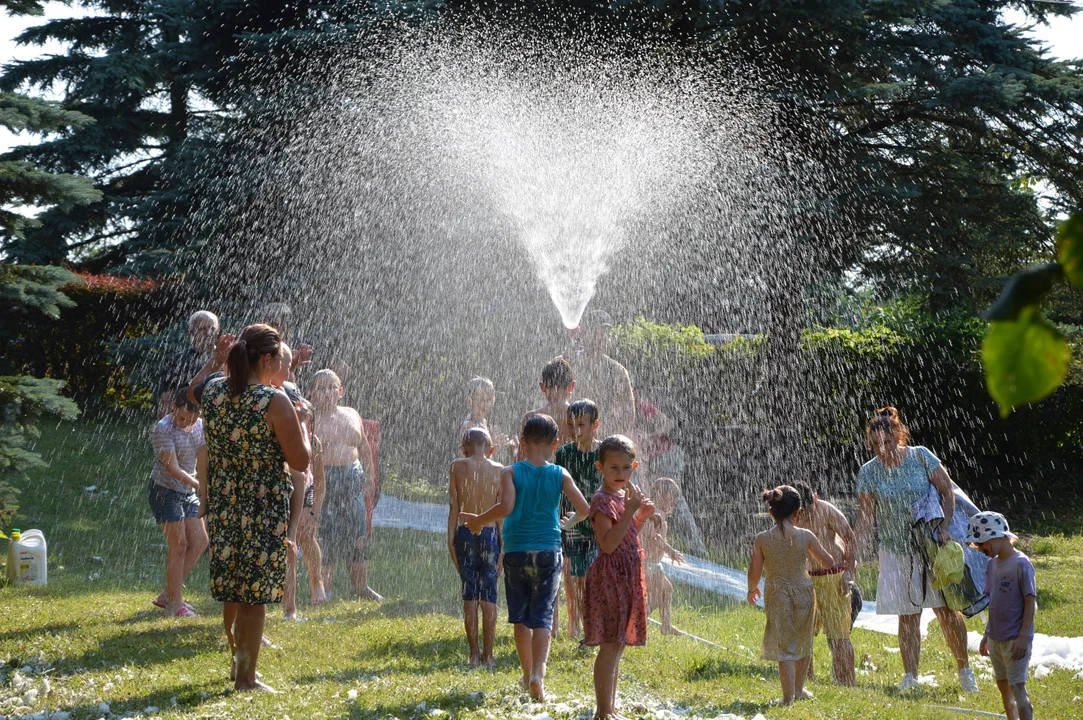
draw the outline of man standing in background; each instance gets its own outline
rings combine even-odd
[[[572,367],[576,386],[575,398],[593,400],[601,412],[601,424],[597,437],[602,438],[615,434],[632,435],[635,429],[636,419],[635,401],[630,377],[626,368],[606,354],[611,338],[612,323],[609,314],[600,310],[593,310],[584,314],[579,327],[582,349],[576,348],[574,352],[564,357]]]
[[[205,310],[198,310],[188,318],[187,331],[191,342],[190,346],[166,359],[168,366],[161,375],[159,387],[163,388],[159,399],[158,418],[164,417],[173,411],[174,403],[174,388],[186,386],[200,370],[214,352],[219,336],[220,329],[218,317],[212,312]]]

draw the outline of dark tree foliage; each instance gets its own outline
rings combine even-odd
[[[16,243],[27,231],[41,226],[37,220],[12,208],[39,206],[53,206],[61,213],[70,212],[76,205],[85,205],[99,199],[100,195],[87,179],[68,174],[51,173],[25,160],[0,160],[0,250]],[[26,131],[39,134],[54,133],[87,125],[91,119],[82,114],[61,109],[52,103],[12,93],[0,93],[0,125],[14,131]]]
[[[44,4],[45,0],[0,0],[0,8],[3,8],[10,15],[26,15],[39,16],[44,14]]]
[[[833,156],[857,181],[840,200],[839,211],[854,232],[847,237],[827,238],[838,270],[853,267],[888,290],[928,294],[931,309],[959,308],[970,312],[990,301],[1003,281],[1019,264],[1050,255],[1052,228],[1038,201],[1037,181],[1049,182],[1056,210],[1077,206],[1083,192],[1083,65],[1054,60],[1000,16],[1008,8],[1022,8],[1036,23],[1053,14],[1074,14],[1074,6],[992,0],[958,0],[944,4],[927,0],[786,3],[639,2],[630,0],[615,4],[632,16],[649,16],[677,36],[702,48],[707,57],[741,59],[754,67],[773,68],[777,95],[800,116],[808,113],[831,130]]]
[[[288,68],[302,58],[332,57],[337,37],[357,31],[357,18],[384,18],[388,13],[347,2],[252,3],[239,0],[212,2],[205,0],[83,0],[79,4],[89,16],[49,21],[22,34],[17,41],[34,45],[56,40],[68,46],[68,54],[10,63],[0,81],[0,89],[63,90],[65,107],[86,114],[97,122],[44,143],[14,149],[5,159],[32,161],[53,172],[81,172],[94,178],[102,200],[70,213],[46,212],[42,226],[4,248],[18,262],[59,262],[73,260],[92,270],[116,268],[147,273],[173,272],[184,265],[180,256],[199,244],[186,221],[197,210],[199,199],[215,186],[214,169],[230,124],[259,109],[264,84],[289,77]]]
[[[813,156],[828,160],[848,181],[823,189],[846,228],[813,222],[797,234],[815,237],[818,264],[838,277],[848,270],[887,291],[923,293],[932,309],[972,309],[988,302],[1011,270],[1050,252],[1049,206],[1038,202],[1047,190],[1053,212],[1083,199],[1083,74],[1079,63],[1055,61],[1001,18],[1004,10],[1019,7],[1035,22],[1076,11],[1072,6],[1004,0],[864,0],[732,3],[697,0],[576,0],[552,1],[438,0],[398,3],[317,2],[253,3],[240,0],[82,0],[92,17],[53,21],[23,33],[22,43],[60,40],[70,48],[66,55],[10,64],[0,82],[0,90],[62,88],[66,106],[97,121],[37,146],[18,148],[5,159],[28,160],[49,171],[92,174],[103,198],[82,208],[51,210],[6,251],[18,261],[57,262],[76,258],[93,269],[120,266],[147,272],[175,269],[179,255],[201,246],[189,220],[205,210],[224,177],[238,171],[221,160],[238,156],[222,142],[245,118],[267,111],[268,91],[302,61],[334,65],[358,37],[374,38],[365,47],[378,52],[381,23],[413,19],[494,17],[531,33],[590,32],[674,43],[705,65],[751,67],[781,106],[779,149],[805,143]],[[270,150],[287,140],[292,129],[286,122],[259,139]],[[33,11],[35,3],[19,2],[12,9]]]

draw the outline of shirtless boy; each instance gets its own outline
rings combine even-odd
[[[804,482],[794,484],[802,500],[802,507],[795,517],[794,525],[812,531],[835,561],[834,567],[826,569],[809,569],[815,586],[817,619],[816,625],[824,630],[833,658],[832,668],[835,684],[852,686],[856,685],[854,651],[850,637],[852,624],[851,611],[851,583],[855,574],[857,545],[854,533],[844,514],[834,505],[818,498],[810,486]]]
[[[542,371],[539,387],[546,399],[545,403],[540,407],[525,414],[522,420],[522,426],[532,417],[539,415],[547,415],[557,420],[559,429],[558,448],[576,439],[568,418],[569,399],[575,388],[574,378],[571,367],[562,357],[548,362]]]
[[[323,554],[322,576],[325,590],[330,596],[337,562],[341,560],[346,563],[354,592],[363,598],[379,601],[383,598],[368,587],[366,558],[364,553],[367,533],[364,494],[366,478],[376,478],[374,457],[357,410],[338,405],[343,393],[341,381],[333,371],[324,369],[315,373],[309,395],[315,410],[314,432],[322,440],[325,487],[324,501],[319,520],[318,538]]]
[[[495,449],[488,432],[480,428],[471,428],[463,434],[461,448],[463,457],[451,463],[449,485],[448,548],[461,580],[464,609],[464,624],[470,652],[469,661],[471,666],[483,665],[490,668],[494,667],[493,647],[495,636],[497,589],[497,579],[501,570],[501,521],[495,521],[485,526],[479,535],[472,534],[465,524],[460,524],[460,513],[480,514],[499,502],[502,466],[490,459]],[[483,646],[479,653],[478,626],[479,602],[482,616]]]
[[[651,495],[654,500],[656,511],[647,521],[641,531],[644,551],[647,591],[647,616],[655,609],[660,611],[661,630],[662,634],[673,634],[673,627],[671,621],[671,604],[673,587],[661,564],[664,557],[668,554],[674,562],[683,563],[685,557],[668,543],[668,526],[666,518],[676,506],[681,494],[680,488],[672,478],[659,478],[652,484]]]

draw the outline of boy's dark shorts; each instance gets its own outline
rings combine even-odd
[[[200,508],[200,501],[198,493],[194,491],[186,494],[156,484],[152,482],[149,489],[148,498],[156,523],[180,522],[188,518],[194,518],[198,516]]]
[[[594,539],[575,535],[562,537],[563,552],[569,567],[569,573],[571,577],[585,577],[587,571],[597,556],[597,547]]]
[[[459,526],[454,537],[454,545],[462,587],[462,597],[465,602],[477,601],[497,603],[497,566],[499,558],[499,546],[496,528],[490,527],[483,528],[479,535],[475,535],[465,526]]]
[[[314,485],[310,484],[306,489],[304,493],[303,500],[303,508],[314,508]]]
[[[525,625],[529,629],[552,629],[552,619],[561,576],[562,556],[560,551],[551,550],[504,553],[505,588],[509,623]]]

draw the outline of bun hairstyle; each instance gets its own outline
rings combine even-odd
[[[227,360],[228,379],[231,395],[240,395],[246,387],[249,375],[259,363],[261,358],[267,354],[277,358],[281,352],[282,344],[279,332],[274,328],[265,324],[255,324],[246,326],[230,351]]]
[[[793,486],[783,485],[770,490],[764,491],[762,497],[769,507],[769,512],[779,525],[791,517],[802,508],[801,496]]]
[[[901,422],[898,410],[892,406],[886,406],[876,410],[874,414],[866,424],[866,438],[869,448],[875,447],[872,437],[873,433],[891,435],[899,446],[908,445],[910,438],[910,432],[906,425]]]

